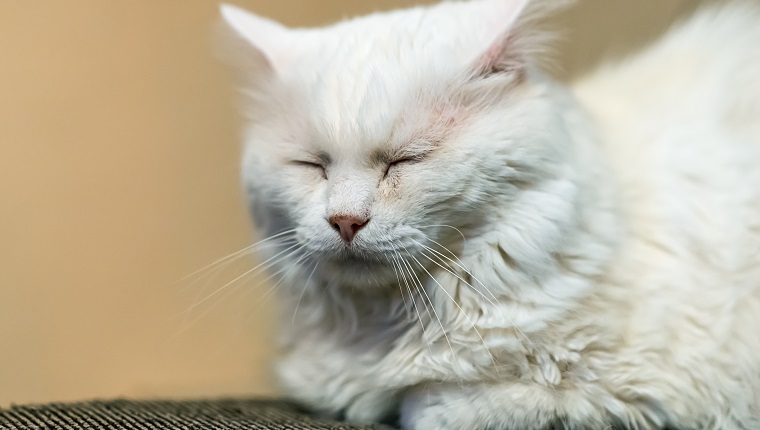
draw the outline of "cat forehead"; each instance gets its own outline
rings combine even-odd
[[[445,2],[431,7],[410,9],[359,17],[319,29],[301,30],[307,46],[299,49],[301,57],[308,62],[334,68],[349,73],[366,70],[373,74],[378,70],[408,73],[416,71],[420,73],[436,71],[445,73],[446,69],[461,70],[482,54],[503,30],[503,26],[485,26],[480,19],[464,19],[459,11],[473,12],[461,2]]]
[[[428,18],[429,12],[423,8],[384,16],[361,18],[316,31],[308,37],[309,43],[294,60],[291,67],[283,73],[282,77],[294,91],[294,96],[308,105],[306,111],[325,139],[336,142],[367,140],[377,142],[398,129],[400,123],[428,122],[439,113],[449,109],[442,99],[449,95],[450,85],[467,71],[466,65],[473,59],[472,49],[465,50],[432,33],[436,19]],[[420,25],[431,28],[430,35],[420,31]],[[458,62],[454,58],[465,59]]]
[[[383,65],[375,61],[362,67],[336,67],[315,73],[314,79],[307,82],[301,82],[301,88],[296,90],[308,106],[306,110],[314,127],[326,138],[336,142],[351,141],[358,144],[363,140],[376,141],[382,139],[394,129],[399,127],[400,119],[406,117],[410,119],[424,116],[428,103],[420,85],[409,74],[397,69],[398,66]]]
[[[423,141],[441,140],[434,137],[441,134],[443,125],[452,123],[464,113],[450,90],[430,83],[441,78],[425,77],[415,73],[400,71],[391,67],[383,67],[375,60],[370,65],[350,71],[346,70],[328,71],[324,73],[316,73],[317,79],[294,90],[293,97],[303,104],[300,110],[305,117],[293,119],[298,122],[305,119],[308,126],[311,141],[329,147],[332,152],[338,151],[363,152],[369,148],[389,148],[413,144]]]

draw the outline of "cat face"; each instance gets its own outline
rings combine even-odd
[[[319,273],[354,286],[391,283],[435,262],[431,260],[464,231],[470,234],[487,230],[498,216],[492,208],[512,200],[552,150],[539,143],[548,110],[540,86],[532,82],[515,46],[511,28],[527,1],[482,0],[463,3],[450,3],[361,18],[318,30],[291,30],[228,5],[223,7],[223,16],[245,43],[237,55],[246,59],[251,82],[246,89],[251,109],[243,166],[244,178],[256,223],[269,235],[292,230],[297,244],[288,264],[319,268]],[[405,267],[400,255],[416,267]]]

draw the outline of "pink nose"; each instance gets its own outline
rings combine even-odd
[[[328,221],[333,228],[339,233],[344,242],[350,244],[353,240],[357,232],[368,223],[369,219],[350,215],[337,215],[329,218]]]

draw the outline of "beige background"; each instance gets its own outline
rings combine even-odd
[[[225,267],[198,282],[174,282],[210,262],[245,246],[251,236],[238,185],[237,160],[239,149],[230,73],[212,55],[210,29],[217,16],[216,0],[140,0],[116,2],[66,1],[0,1],[0,404],[115,396],[178,397],[273,393],[274,386],[269,367],[273,345],[272,300],[261,300],[268,288],[253,281],[223,290],[196,307],[191,306],[252,265],[251,261]],[[587,0],[557,19],[558,27],[567,29],[559,50],[564,77],[574,75],[593,64],[604,51],[622,52],[643,43],[694,2],[673,0]],[[234,2],[292,25],[314,25],[361,12],[414,3],[402,0],[257,0]]]

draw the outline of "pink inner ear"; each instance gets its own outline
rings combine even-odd
[[[522,15],[526,7],[531,0],[480,0],[478,14],[482,22],[491,29],[486,32],[493,35],[493,39],[481,41],[487,47],[475,61],[474,68],[481,76],[504,72],[517,71],[523,68],[523,62],[517,48],[516,23]]]
[[[522,56],[517,49],[514,37],[511,32],[505,32],[476,60],[474,67],[479,76],[487,76],[499,73],[521,72],[525,65]]]

